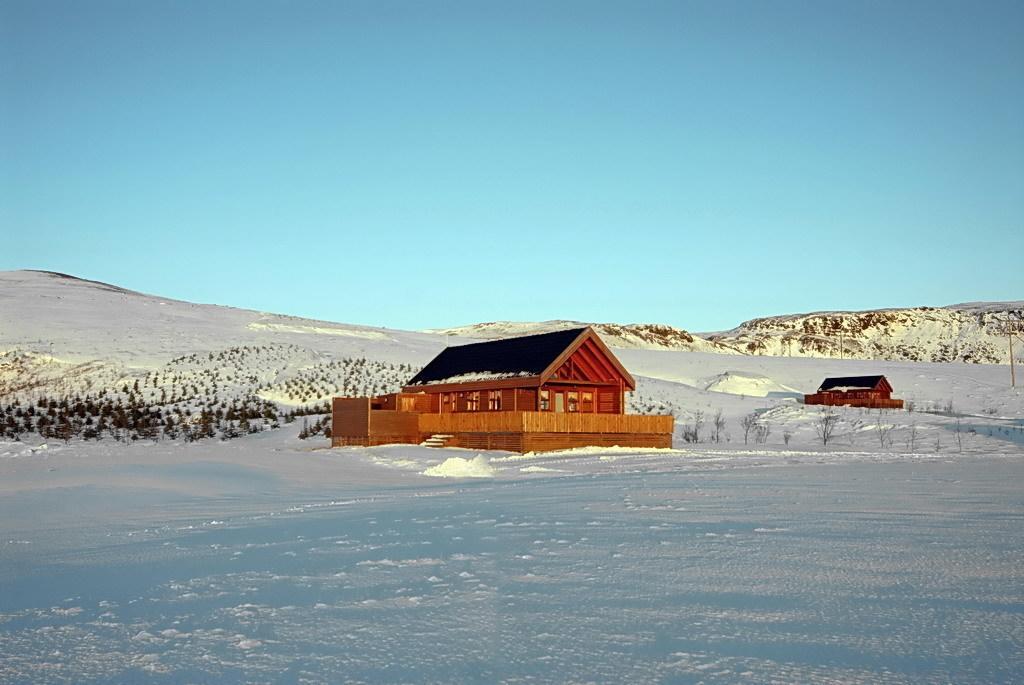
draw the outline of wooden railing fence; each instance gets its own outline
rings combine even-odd
[[[497,412],[426,414],[419,414],[421,432],[428,433],[504,432],[581,433],[672,433],[674,417],[666,415],[583,414],[527,411],[523,412]]]

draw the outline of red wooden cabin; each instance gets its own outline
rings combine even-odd
[[[615,445],[649,447],[671,447],[672,416],[631,416],[625,414],[625,392],[635,390],[636,382],[590,327],[457,346],[445,349],[408,382],[402,392],[377,398],[335,398],[331,441],[334,445],[409,442],[530,451],[590,445]]]
[[[904,400],[891,398],[892,386],[883,375],[872,376],[838,377],[825,379],[815,394],[805,395],[805,405],[836,405],[875,408],[902,409]]]

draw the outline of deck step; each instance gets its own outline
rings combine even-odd
[[[441,448],[447,446],[447,441],[455,436],[448,434],[433,434],[419,445],[428,447]]]

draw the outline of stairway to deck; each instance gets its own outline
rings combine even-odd
[[[422,442],[421,446],[440,448],[446,447],[449,440],[455,436],[448,434],[434,434]]]

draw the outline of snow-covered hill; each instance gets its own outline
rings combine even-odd
[[[376,394],[393,391],[446,344],[441,336],[318,321],[214,305],[196,304],[134,292],[115,286],[50,272],[0,272],[0,406],[7,414],[12,402],[61,402],[82,403],[81,418],[105,412],[107,420],[122,407],[127,426],[147,426],[149,414],[163,422],[170,415],[194,420],[205,413],[235,414],[271,418],[270,405],[285,413],[297,408],[318,406],[336,394]],[[17,428],[33,423],[32,417],[17,417]],[[59,416],[76,412],[60,408]]]
[[[216,305],[198,304],[135,292],[111,285],[44,271],[0,271],[0,354],[14,349],[56,357],[65,362],[103,360],[121,363],[130,368],[153,369],[175,357],[239,346],[292,345],[317,352],[322,358],[365,357],[392,362],[420,363],[434,355],[444,344],[444,339],[434,335],[320,321]]]
[[[944,362],[959,362],[1008,364],[1009,348],[1003,322],[1024,320],[1024,301],[994,303],[969,303],[937,308],[925,307],[847,312],[821,312],[760,318],[748,321],[729,331],[707,335],[708,340],[736,348],[747,354],[780,356]]]
[[[493,339],[534,334],[581,327],[590,325],[599,333],[603,341],[610,347],[624,349],[674,350],[696,352],[709,352],[723,354],[741,354],[729,344],[705,339],[685,330],[662,324],[635,324],[593,323],[565,320],[555,320],[542,322],[511,322],[505,321],[481,323],[460,327],[432,329],[426,332],[440,335],[478,339]]]
[[[42,415],[50,437],[93,433],[141,437],[172,426],[189,437],[263,430],[293,418],[296,411],[316,414],[333,395],[372,395],[396,390],[445,345],[580,326],[580,322],[492,323],[454,329],[412,332],[311,320],[214,305],[191,304],[49,272],[0,272],[0,431],[8,436],[37,432]],[[963,305],[947,308],[779,317],[750,322],[711,341],[668,326],[600,324],[594,326],[640,383],[631,400],[632,412],[673,412],[681,426],[723,412],[734,440],[742,417],[755,413],[794,436],[794,443],[813,443],[816,408],[798,404],[800,394],[814,391],[825,376],[885,374],[913,410],[892,422],[903,427],[929,421],[944,432],[953,412],[977,422],[975,429],[997,431],[1016,426],[1024,414],[1024,394],[1008,387],[1009,370],[1001,362],[995,317],[1021,311],[1020,303]],[[843,329],[844,358],[830,345]],[[992,364],[934,363],[933,359],[996,362]],[[854,359],[870,355],[890,357],[887,361]],[[851,427],[864,412],[851,411]],[[756,344],[741,351],[732,346]]]

